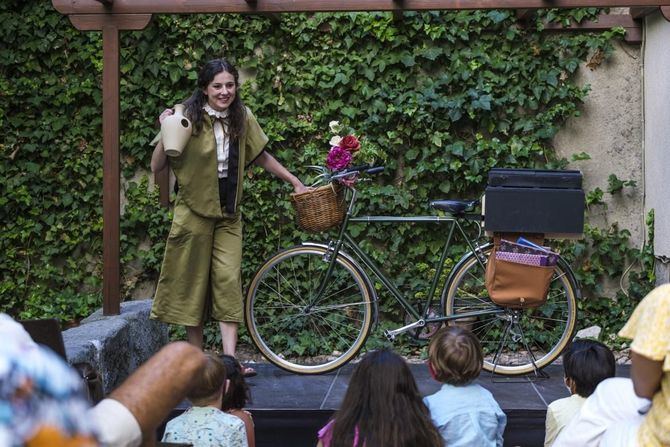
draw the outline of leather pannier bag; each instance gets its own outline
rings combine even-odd
[[[499,238],[495,243],[487,264],[485,278],[485,284],[492,301],[501,306],[517,308],[529,308],[541,306],[545,303],[552,277],[556,266],[542,266],[530,265],[496,259],[496,253],[499,243]]]

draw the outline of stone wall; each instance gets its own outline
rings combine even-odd
[[[644,212],[643,139],[642,59],[640,46],[616,42],[613,56],[592,69],[586,66],[580,68],[577,81],[580,85],[591,85],[591,91],[581,109],[581,116],[571,119],[554,139],[554,146],[560,156],[570,159],[573,154],[585,152],[591,156],[590,160],[572,162],[570,168],[582,170],[584,177],[584,192],[593,191],[596,187],[606,192],[609,174],[615,174],[620,180],[634,180],[638,185],[634,188],[625,187],[622,193],[612,195],[605,192],[604,199],[606,206],[592,206],[587,213],[589,221],[599,227],[607,227],[614,223],[631,231],[631,243],[640,248],[645,238]]]

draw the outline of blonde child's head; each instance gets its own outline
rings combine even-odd
[[[198,380],[187,396],[188,400],[195,406],[207,406],[222,399],[225,383],[227,377],[225,365],[217,356],[209,353],[205,353],[207,361],[199,376]]]
[[[483,359],[481,346],[478,340],[469,330],[456,326],[448,326],[440,330],[432,337],[429,347],[429,366],[435,379],[441,382],[453,385],[464,385],[470,383],[478,377],[482,369]]]

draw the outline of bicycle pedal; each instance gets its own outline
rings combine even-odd
[[[387,340],[392,342],[395,340],[396,336],[396,335],[392,333],[388,329],[383,331],[383,335],[385,336]]]

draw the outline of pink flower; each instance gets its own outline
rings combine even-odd
[[[331,170],[340,170],[345,168],[349,166],[352,160],[352,156],[350,152],[343,148],[339,146],[333,146],[330,150],[327,156],[326,162],[326,166]]]
[[[358,180],[358,174],[353,174],[343,178],[340,178],[338,181],[343,184],[349,187],[353,187]]]

